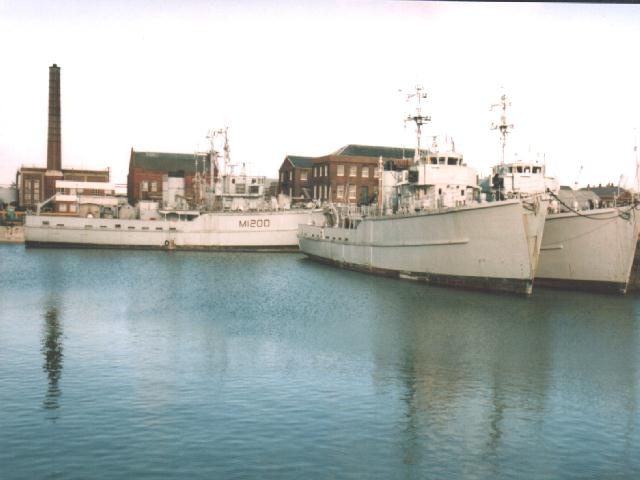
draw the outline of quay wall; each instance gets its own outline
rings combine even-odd
[[[0,243],[23,243],[25,239],[24,234],[24,226],[0,226]]]

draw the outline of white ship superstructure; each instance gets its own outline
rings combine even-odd
[[[502,112],[501,123],[496,128],[500,129],[503,141],[503,155],[501,163],[494,167],[490,181],[493,195],[499,198],[520,195],[533,195],[547,191],[552,197],[549,212],[546,219],[536,278],[536,285],[561,288],[625,293],[629,284],[636,248],[640,225],[635,204],[602,209],[595,201],[582,205],[572,201],[564,201],[557,179],[546,175],[544,163],[520,161],[504,163],[504,148],[506,135],[512,126],[507,123],[505,111],[508,101],[503,94],[501,101]]]
[[[58,200],[69,203],[69,211],[76,212],[77,216],[66,216],[43,214],[28,215],[25,220],[25,242],[27,246],[159,249],[176,250],[213,250],[224,249],[247,250],[298,250],[297,230],[299,224],[311,223],[322,220],[322,210],[310,208],[292,208],[286,199],[265,199],[265,177],[246,175],[243,168],[240,174],[234,174],[229,162],[226,129],[211,133],[211,151],[204,154],[195,154],[195,161],[205,164],[203,159],[209,155],[211,159],[209,171],[197,169],[194,184],[198,204],[190,206],[184,195],[184,178],[164,175],[162,202],[140,202],[135,209],[127,205],[118,204],[115,198],[97,197],[88,200],[75,192],[70,196],[69,185],[62,185],[66,192],[57,194]],[[218,165],[219,153],[212,147],[215,136],[224,136],[224,149],[223,166]]]
[[[417,114],[408,118],[416,123],[418,139],[414,165],[401,173],[386,168],[380,176],[378,204],[363,208],[335,205],[325,210],[325,223],[321,225],[301,225],[299,234],[300,248],[305,254],[314,259],[361,271],[459,287],[531,294],[548,202],[544,197],[532,197],[527,203],[519,199],[480,203],[476,171],[466,165],[461,154],[452,147],[442,151],[436,143],[424,152],[420,147],[421,126],[430,118],[422,115],[418,101]],[[418,100],[426,96],[419,86],[415,95]]]

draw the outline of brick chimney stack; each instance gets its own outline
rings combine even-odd
[[[61,172],[61,118],[60,95],[60,68],[54,63],[49,69],[49,89],[48,134],[47,157],[47,170],[57,172]]]

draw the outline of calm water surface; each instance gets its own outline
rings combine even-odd
[[[640,382],[639,298],[537,290],[532,298],[457,291],[354,273],[316,264],[297,254],[198,253],[28,249],[3,244],[0,249],[0,479],[239,478],[299,479],[304,478],[463,479],[640,478]]]

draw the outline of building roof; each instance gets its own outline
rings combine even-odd
[[[397,159],[412,159],[414,156],[414,149],[412,148],[373,146],[349,144],[341,148],[331,155],[344,156],[350,156],[379,157]]]
[[[570,188],[566,188],[562,187],[558,194],[560,201],[567,205],[571,206],[575,203],[581,208],[587,208],[590,201],[596,205],[600,200],[600,197],[594,192],[586,189],[574,190]]]
[[[580,190],[592,191],[597,195],[602,198],[611,198],[620,196],[627,191],[623,188],[609,184],[610,185],[594,187],[587,187]]]
[[[294,167],[303,168],[313,168],[313,157],[298,156],[292,155],[287,155],[286,160],[287,158]]]
[[[186,173],[195,173],[195,154],[168,153],[152,152],[140,152],[132,151],[130,166],[141,168],[147,170],[154,170],[166,172],[179,171],[183,171]]]

